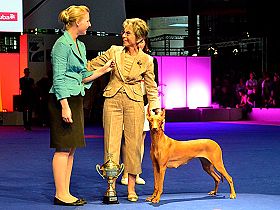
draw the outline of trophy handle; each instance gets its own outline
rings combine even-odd
[[[106,178],[101,174],[100,170],[101,171],[100,165],[98,163],[96,166],[96,170],[100,176],[104,179]]]
[[[124,163],[120,164],[120,169],[118,175],[116,177],[117,179],[122,172],[123,172],[124,168],[124,164],[122,164]]]

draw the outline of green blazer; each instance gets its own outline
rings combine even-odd
[[[89,76],[94,73],[91,71],[87,71],[86,67],[87,63],[86,54],[86,49],[84,43],[77,39],[78,51],[76,44],[70,35],[66,30],[63,35],[56,41],[52,49],[51,54],[51,59],[53,70],[53,84],[49,92],[55,94],[58,100],[72,96],[80,94],[83,96],[85,95],[85,88],[90,88],[92,82],[85,84],[82,83],[82,79]]]

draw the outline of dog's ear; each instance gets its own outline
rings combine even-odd
[[[165,120],[164,120],[161,125],[162,130],[164,131],[165,129]]]
[[[149,111],[147,109],[146,117],[149,122],[150,122],[151,116],[149,115]]]
[[[165,108],[162,108],[161,116],[164,118],[165,118]]]
[[[147,114],[146,115],[147,117],[151,116],[150,105],[149,103],[147,109]]]

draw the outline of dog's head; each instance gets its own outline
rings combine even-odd
[[[147,119],[149,122],[150,129],[151,131],[155,130],[153,131],[158,131],[160,129],[164,130],[165,116],[165,109],[161,109],[161,112],[160,112],[156,114],[152,113],[148,107],[147,115]]]

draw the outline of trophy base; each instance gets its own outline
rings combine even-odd
[[[103,203],[106,204],[119,204],[118,197],[116,196],[104,196],[103,199]]]

